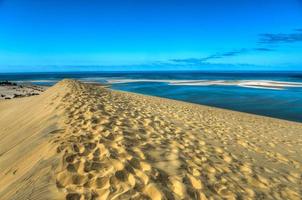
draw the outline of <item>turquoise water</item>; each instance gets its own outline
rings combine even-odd
[[[109,84],[113,89],[127,91],[149,95],[162,97],[211,106],[268,116],[295,121],[302,122],[302,72],[254,72],[250,73],[244,72],[168,72],[130,72],[124,72],[88,73],[81,72],[77,73],[39,73],[17,74],[0,74],[0,80],[6,80],[28,82],[43,85],[52,85],[64,78],[72,78],[88,82],[96,82]]]

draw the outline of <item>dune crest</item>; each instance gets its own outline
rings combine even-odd
[[[65,199],[69,200],[88,199],[151,199],[155,200],[166,199],[301,199],[302,179],[302,139],[301,134],[302,124],[186,103],[165,99],[115,91],[70,80],[63,80],[39,96],[0,102],[0,199]]]

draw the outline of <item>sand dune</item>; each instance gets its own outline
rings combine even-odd
[[[84,199],[261,199],[301,199],[302,153],[302,124],[253,115],[202,106],[164,99],[111,90],[70,80],[63,80],[39,96],[0,102],[0,199],[65,199],[69,200]]]

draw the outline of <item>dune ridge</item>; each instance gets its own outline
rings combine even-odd
[[[302,124],[264,117],[159,98],[117,91],[69,80],[63,80],[39,96],[0,102],[0,195],[1,199],[65,199],[69,200],[84,199],[256,199],[301,199],[302,154]]]

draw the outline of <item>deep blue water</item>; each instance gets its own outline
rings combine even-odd
[[[235,84],[227,85],[186,85],[182,84],[178,85],[171,85],[170,81],[190,80],[207,81],[244,81],[246,80],[287,82],[302,83],[302,72],[134,72],[108,72],[104,73],[88,72],[81,72],[77,73],[44,73],[10,74],[0,74],[0,80],[20,81],[31,82],[35,84],[46,85],[51,85],[64,78],[72,78],[84,81],[91,81],[103,83],[109,83],[113,89],[121,90],[150,95],[163,97],[217,107],[279,118],[295,121],[302,122],[302,86],[292,87],[283,86],[281,90],[274,88],[256,88],[242,87]],[[141,80],[138,82],[131,82],[137,80]]]

